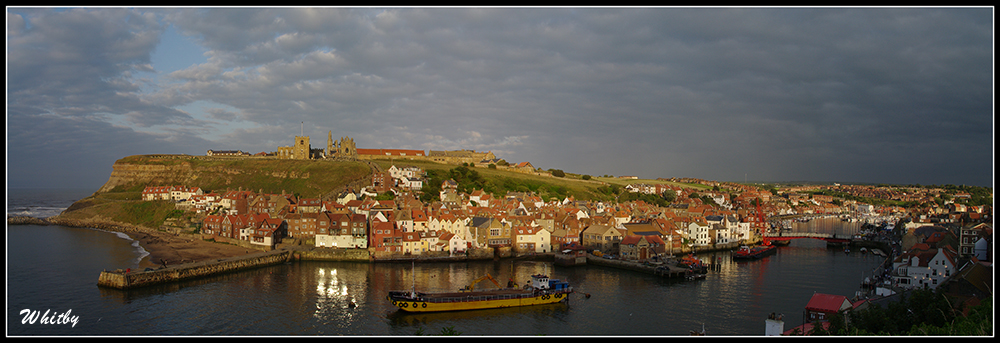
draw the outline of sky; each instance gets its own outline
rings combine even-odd
[[[139,7],[56,8],[7,7],[7,188],[98,188],[108,180],[115,160],[137,154],[205,154],[208,149],[271,153],[301,134],[310,136],[314,148],[325,147],[327,135],[353,138],[358,148],[490,151],[509,162],[530,162],[536,167],[597,176],[688,177],[720,181],[796,181],[993,186],[993,7],[795,7],[680,7],[456,7],[452,8],[286,7],[257,8]]]

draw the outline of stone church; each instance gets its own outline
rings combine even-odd
[[[332,140],[332,131],[329,131],[326,148],[322,150],[318,149],[312,149],[309,136],[295,136],[295,140],[293,146],[287,146],[279,147],[275,155],[280,159],[313,159],[328,158],[357,159],[358,154],[354,140],[349,137],[343,137],[338,141]]]

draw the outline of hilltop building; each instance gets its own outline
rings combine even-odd
[[[206,156],[249,156],[250,154],[241,150],[207,150]]]
[[[491,152],[477,152],[473,150],[438,151],[429,151],[410,149],[358,149],[352,137],[343,137],[335,141],[330,130],[325,148],[321,149],[313,149],[310,144],[310,136],[296,136],[293,146],[280,146],[274,156],[280,159],[333,159],[365,160],[393,158],[430,161],[448,164],[481,164],[485,161],[494,161],[498,158]],[[209,151],[210,156],[213,151]]]
[[[278,147],[278,150],[276,154],[279,159],[311,159],[310,153],[311,151],[310,136],[295,136],[294,146]]]

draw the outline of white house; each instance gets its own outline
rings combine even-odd
[[[912,289],[917,288],[934,289],[945,280],[957,272],[956,267],[957,253],[949,248],[932,248],[922,243],[916,245],[910,250],[896,258],[893,262],[893,281],[899,287]]]
[[[526,253],[538,253],[551,252],[551,233],[540,226],[529,227],[527,226],[519,226],[514,228],[515,232],[515,238],[514,247],[517,252]]]
[[[687,232],[689,238],[695,246],[705,246],[710,245],[711,241],[710,232],[710,226],[703,220],[696,220],[688,225]]]
[[[414,177],[410,177],[410,178],[403,179],[402,187],[407,189],[414,190],[420,190],[422,187],[422,180],[419,178]]]
[[[358,199],[357,194],[356,194],[352,192],[346,192],[342,194],[337,198],[336,203],[341,204],[339,205],[344,205],[351,201],[356,200]]]

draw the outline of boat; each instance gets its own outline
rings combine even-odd
[[[701,331],[689,330],[690,335],[693,336],[706,336],[706,333],[707,335],[703,322],[702,327]]]
[[[393,305],[406,312],[437,312],[487,309],[550,304],[567,301],[573,290],[569,283],[540,274],[532,275],[528,284],[518,289],[511,281],[506,288],[502,286],[488,274],[478,279],[471,284],[455,292],[426,293],[413,291],[390,291],[387,298]],[[496,285],[498,289],[474,290],[475,284],[484,280],[490,280]]]
[[[733,259],[739,259],[748,260],[759,259],[776,253],[778,248],[774,245],[762,245],[751,247],[744,245],[739,248],[733,255]]]
[[[708,274],[702,273],[697,273],[693,274],[686,276],[686,280],[691,281],[702,279],[706,279],[707,275]]]
[[[706,264],[702,261],[694,256],[693,254],[689,254],[689,255],[682,258],[677,264],[682,267],[687,268],[695,273],[702,274],[707,273],[708,268]]]

